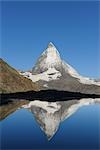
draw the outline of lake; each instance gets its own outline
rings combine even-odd
[[[57,131],[51,139],[49,141],[45,133],[41,129],[39,124],[37,123],[36,118],[32,112],[29,109],[25,108],[20,109],[11,114],[6,118],[0,122],[1,130],[1,148],[4,149],[28,149],[26,150],[33,149],[64,149],[68,150],[70,149],[77,150],[75,149],[86,150],[84,149],[89,150],[87,149],[94,150],[99,150],[100,148],[100,105],[98,104],[90,104],[92,105],[87,105],[80,108],[66,119],[65,118],[63,122],[61,122]]]

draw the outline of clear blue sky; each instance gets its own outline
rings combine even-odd
[[[57,47],[63,59],[76,68],[76,69],[80,74],[91,77],[100,77],[100,73],[99,69],[100,65],[99,58],[100,60],[99,49],[99,32],[98,34],[99,26],[99,8],[100,2],[91,1],[93,2],[86,1],[82,2],[78,1],[71,2],[65,1],[67,2],[33,2],[35,1],[27,2],[29,1],[24,2],[18,1],[20,2],[5,2],[7,1],[1,3],[2,13],[2,21],[1,19],[2,27],[2,35],[1,33],[2,40],[2,44],[1,48],[2,52],[2,56],[1,57],[5,60],[11,65],[17,69],[23,70],[27,70],[33,67],[37,59],[43,51],[47,46],[49,41],[52,41]]]

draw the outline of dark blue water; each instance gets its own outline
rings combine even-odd
[[[68,119],[61,123],[60,127],[58,131],[53,138],[49,141],[47,140],[46,136],[40,128],[36,121],[35,120],[32,113],[31,114],[28,110],[24,109],[19,110],[12,114],[7,118],[0,123],[1,129],[2,130],[1,135],[1,140],[2,146],[1,144],[2,149],[28,149],[63,149],[70,150],[68,149],[79,150],[77,149],[84,150],[89,150],[87,149],[94,150],[99,150],[100,148],[100,141],[99,143],[100,137],[100,105],[90,105],[88,106],[84,106]]]

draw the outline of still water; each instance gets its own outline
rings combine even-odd
[[[84,106],[79,109],[72,115],[69,118],[64,120],[60,125],[59,129],[58,130],[51,140],[48,140],[46,136],[35,119],[34,116],[29,110],[25,109],[20,109],[10,115],[5,119],[0,122],[1,130],[1,148],[4,149],[21,149],[28,149],[26,150],[33,149],[64,149],[68,150],[70,149],[77,150],[75,149],[85,150],[89,150],[87,149],[94,150],[99,150],[100,148],[100,142],[99,144],[100,138],[100,105],[96,104],[91,104],[93,105]]]

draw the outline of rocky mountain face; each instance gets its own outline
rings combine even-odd
[[[100,94],[100,81],[91,79],[86,77],[81,76],[74,68],[67,63],[62,60],[58,51],[54,45],[50,42],[47,48],[41,55],[37,61],[35,65],[32,70],[32,74],[31,72],[25,72],[21,75],[23,75],[28,78],[32,80],[34,83],[38,83],[42,90],[43,89],[48,90],[52,89],[56,90],[65,91],[77,92],[89,94]]]
[[[37,90],[39,89],[37,84],[32,82],[32,81],[27,78],[26,78],[19,74],[19,72],[13,68],[4,61],[1,58],[0,61],[0,93],[8,93],[23,92],[33,90]]]

